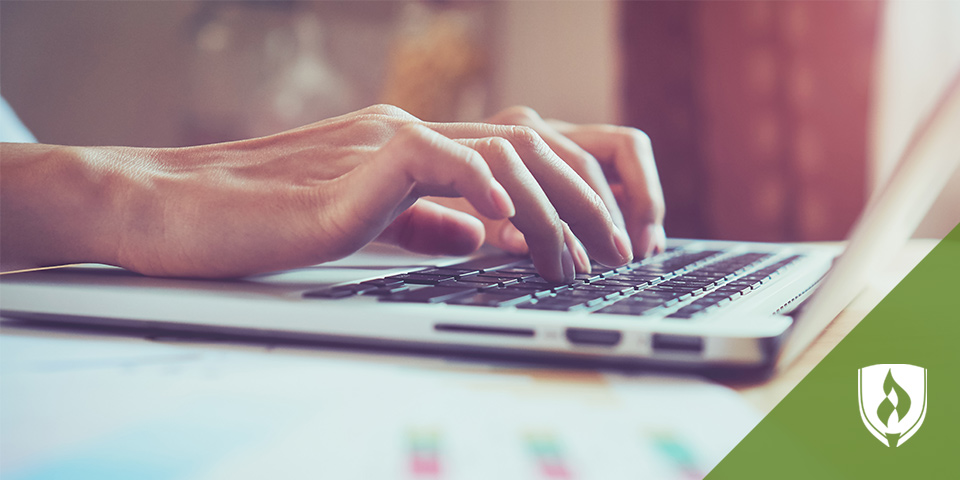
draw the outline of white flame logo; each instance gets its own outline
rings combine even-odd
[[[925,418],[927,404],[926,385],[926,369],[917,366],[904,364],[880,364],[858,369],[858,394],[861,418],[868,430],[879,440],[887,446],[894,447],[901,445],[916,433]]]

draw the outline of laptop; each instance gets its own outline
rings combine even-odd
[[[592,274],[579,274],[571,284],[552,284],[537,275],[529,259],[487,250],[462,258],[420,256],[374,244],[345,259],[317,266],[227,281],[151,278],[103,265],[80,265],[0,276],[0,316],[34,322],[122,327],[143,334],[166,332],[213,334],[258,339],[384,347],[513,358],[704,369],[765,370],[786,365],[803,351],[864,286],[872,270],[909,238],[960,160],[960,77],[956,76],[925,122],[917,130],[888,183],[868,204],[844,248],[839,246],[670,239],[664,253],[614,269],[594,264]]]

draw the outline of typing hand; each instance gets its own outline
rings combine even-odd
[[[620,231],[603,200],[532,128],[475,123],[444,124],[423,122],[395,107],[377,106],[266,137],[227,143],[175,149],[53,147],[44,145],[4,145],[4,192],[3,199],[4,267],[91,261],[114,264],[145,274],[167,276],[232,277],[320,263],[344,257],[377,238],[415,251],[452,254],[470,252],[484,240],[484,227],[475,217],[419,198],[423,196],[463,197],[480,216],[492,220],[508,220],[525,236],[533,262],[544,277],[555,282],[572,279],[576,266],[583,268],[587,257],[574,235],[596,260],[616,266],[632,259],[628,238]]]
[[[607,125],[576,125],[554,120],[544,120],[532,109],[524,107],[511,107],[493,116],[489,121],[496,124],[525,126],[534,130],[554,152],[578,174],[601,198],[615,224],[629,234],[634,252],[639,256],[645,257],[664,250],[666,241],[662,224],[664,215],[664,200],[649,139],[643,132],[632,128]],[[514,253],[527,253],[528,243],[518,229],[508,221],[493,219],[484,219],[488,242]],[[473,213],[473,209],[461,199],[450,199],[441,203]]]

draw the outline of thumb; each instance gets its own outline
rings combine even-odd
[[[426,200],[421,199],[397,216],[392,223],[388,225],[378,237],[379,241],[396,245],[412,252],[433,255],[461,255],[468,254],[478,249],[483,243],[485,234],[483,223],[478,219],[466,213],[445,207]]]

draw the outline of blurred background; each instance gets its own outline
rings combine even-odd
[[[0,92],[41,142],[82,145],[180,146],[269,134],[382,102],[395,104],[428,121],[479,120],[507,106],[524,103],[544,115],[580,123],[603,122],[636,126],[651,135],[667,201],[667,233],[672,236],[773,241],[834,240],[844,238],[870,194],[885,181],[912,131],[960,65],[960,1],[716,1],[696,2],[622,1],[484,2],[450,1],[198,2],[4,1],[0,3]],[[940,238],[960,221],[960,174],[956,174],[916,235]]]

